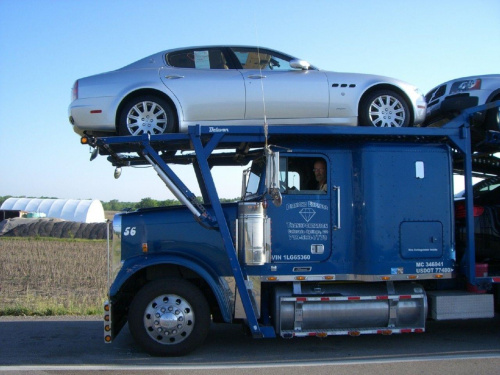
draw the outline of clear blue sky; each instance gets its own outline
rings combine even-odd
[[[424,93],[441,82],[454,78],[478,74],[500,73],[500,0],[422,0],[418,1],[392,0],[314,0],[304,1],[288,0],[216,1],[123,0],[119,1],[94,0],[65,1],[47,0],[0,0],[0,195],[70,198],[135,201],[148,197],[161,200],[173,198],[152,169],[125,169],[119,181],[113,178],[113,168],[102,156],[90,163],[88,148],[80,144],[68,121],[67,111],[72,84],[78,78],[116,69],[156,52],[175,47],[209,44],[245,44],[266,46],[300,57],[325,70],[381,74],[405,80],[418,86]],[[225,179],[219,195],[229,198],[239,196],[241,178]]]

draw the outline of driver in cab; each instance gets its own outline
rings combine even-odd
[[[327,192],[327,180],[326,167],[326,163],[324,160],[320,159],[320,160],[315,161],[313,170],[317,184],[317,190],[324,191],[322,192]]]

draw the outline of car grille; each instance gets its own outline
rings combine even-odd
[[[440,97],[442,97],[446,92],[446,85],[442,85],[429,92],[425,97],[428,106],[430,106],[436,103]]]

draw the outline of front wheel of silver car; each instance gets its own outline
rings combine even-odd
[[[405,99],[399,94],[391,90],[378,90],[369,94],[361,101],[359,113],[359,125],[365,126],[386,127],[407,127],[412,125],[410,109]]]
[[[133,98],[126,102],[121,111],[119,119],[118,130],[118,135],[137,135],[148,134],[155,135],[175,132],[175,118],[173,110],[167,101],[161,98],[149,95]]]

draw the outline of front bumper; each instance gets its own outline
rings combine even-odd
[[[449,96],[448,96],[443,100],[433,105],[428,106],[427,110],[426,123],[428,124],[433,123],[439,120],[445,119],[452,118],[457,114],[463,110],[469,108],[473,107],[478,105],[479,99],[475,96],[471,96],[465,93]]]

